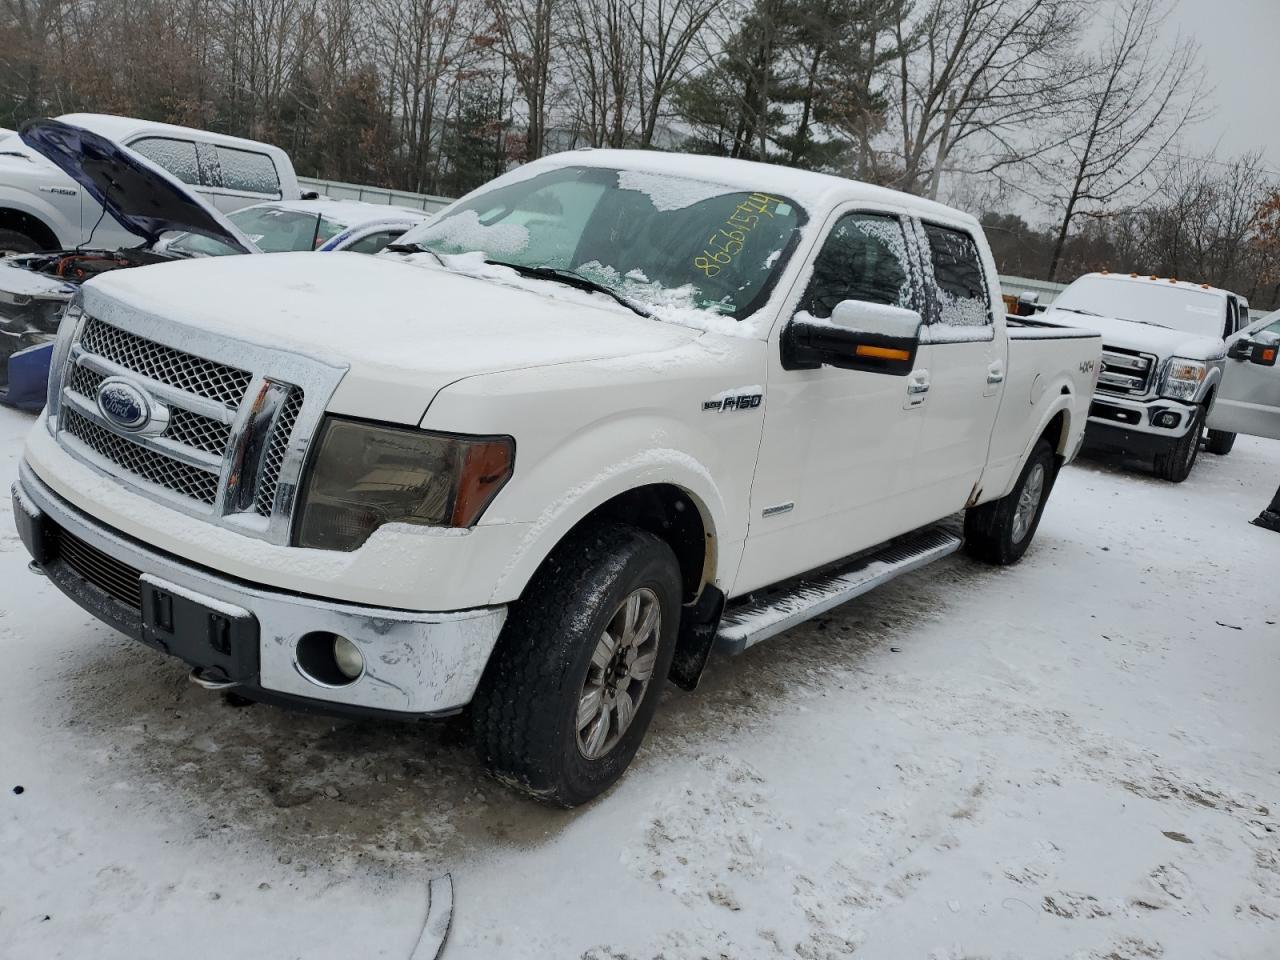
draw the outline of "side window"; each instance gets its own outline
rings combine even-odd
[[[1226,321],[1223,336],[1227,338],[1240,328],[1241,324],[1239,318],[1238,307],[1235,298],[1229,296],[1227,299],[1227,308]]]
[[[993,321],[984,270],[976,242],[966,232],[925,223],[924,230],[928,242],[936,287],[937,305],[936,322],[942,326],[971,328],[992,326]]]
[[[318,224],[314,238],[313,249],[317,249],[347,228],[346,226],[321,215],[318,219]]]
[[[279,199],[281,195],[280,181],[273,161],[265,154],[218,145],[215,147],[221,174],[222,186],[229,190],[252,193]]]
[[[855,300],[908,308],[915,308],[905,234],[901,221],[891,216],[853,212],[841,218],[830,232],[815,261],[811,278],[799,306],[800,310],[819,320],[829,318],[835,306],[843,300]]]
[[[173,174],[185,184],[200,185],[200,176],[195,144],[194,142],[164,137],[144,137],[129,143],[130,148]]]
[[[369,254],[377,253],[399,237],[404,231],[400,229],[379,231],[364,237],[342,248],[348,251]]]

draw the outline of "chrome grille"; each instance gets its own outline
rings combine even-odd
[[[253,377],[249,372],[201,358],[119,329],[93,317],[87,317],[80,338],[80,345],[83,350],[156,381],[221,404],[230,409],[238,408]]]
[[[216,502],[219,483],[219,475],[186,464],[142,446],[89,420],[74,409],[67,407],[61,413],[61,429],[79,440],[100,456],[138,477],[210,506]]]
[[[290,438],[303,404],[304,394],[302,389],[294,388],[289,394],[277,417],[261,466],[261,474],[255,500],[255,511],[262,516],[270,516],[273,512],[279,480]]]
[[[221,456],[224,452],[231,438],[231,425],[179,408],[174,408],[164,436],[181,444]]]
[[[106,296],[87,289],[84,304],[74,303],[55,351],[57,362],[47,418],[51,429],[70,454],[123,483],[146,487],[147,495],[180,511],[245,534],[284,544],[289,541],[295,494],[308,446],[345,367],[132,311]],[[148,415],[133,429],[126,429],[97,404],[102,383],[116,377],[136,387]],[[106,305],[97,315],[95,300]]]
[[[1156,367],[1156,360],[1154,356],[1124,349],[1104,346],[1097,386],[1098,391],[1113,394],[1142,396],[1152,389],[1152,380]]]

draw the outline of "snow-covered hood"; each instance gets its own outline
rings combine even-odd
[[[144,270],[122,270],[99,276],[84,286],[86,312],[108,319],[121,308],[253,343],[288,350],[349,367],[330,405],[331,412],[404,423],[418,423],[436,392],[454,381],[482,374],[674,350],[701,335],[698,330],[640,317],[607,299],[545,282],[535,290],[453,273],[442,268],[353,253],[336,253],[318,257],[307,252],[259,257],[225,257],[173,262]]]
[[[166,231],[185,231],[211,237],[245,253],[259,251],[233,224],[166,171],[140,155],[92,131],[56,120],[38,119],[23,124],[19,135],[23,143],[80,184],[124,229],[154,245]]]
[[[1153,354],[1163,360],[1173,356],[1203,360],[1220,359],[1224,354],[1225,344],[1221,339],[1199,336],[1167,328],[1116,318],[1084,315],[1051,307],[1036,320],[1051,324],[1094,330],[1102,336],[1104,345]]]

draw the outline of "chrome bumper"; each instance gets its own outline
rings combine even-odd
[[[158,586],[183,599],[231,617],[251,617],[257,623],[257,676],[238,683],[251,697],[255,690],[321,707],[328,705],[341,711],[422,715],[452,713],[471,700],[506,616],[505,606],[443,613],[424,613],[359,606],[266,589],[234,580],[150,548],[101,525],[57,496],[23,462],[13,489],[15,520],[31,530],[53,525],[140,574],[143,587]],[[340,687],[313,679],[299,665],[295,651],[300,638],[315,631],[336,634],[354,642],[363,654],[365,669],[359,678]],[[59,588],[102,620],[144,640],[143,613],[112,598],[66,564],[53,561],[44,569]]]
[[[1099,392],[1093,395],[1088,423],[1102,425],[1148,435],[1153,439],[1179,440],[1184,436],[1194,420],[1197,409],[1196,404],[1158,397],[1142,399]],[[1177,424],[1170,426],[1157,426],[1153,418],[1161,414],[1177,415]]]

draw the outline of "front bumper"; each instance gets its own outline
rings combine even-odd
[[[24,461],[13,489],[15,523],[37,566],[67,595],[100,619],[132,637],[178,657],[250,696],[341,712],[419,716],[454,713],[471,699],[505,619],[505,606],[441,613],[422,613],[349,604],[260,587],[191,564],[118,533],[71,506],[42,482]],[[298,640],[313,633],[335,634],[352,640],[363,654],[365,669],[358,679],[341,686],[310,677],[297,660]]]
[[[1144,438],[1160,448],[1183,438],[1195,420],[1198,408],[1196,404],[1163,398],[1135,398],[1105,393],[1095,393],[1092,399],[1087,427],[1090,443],[1095,436],[1111,436],[1117,431]]]

